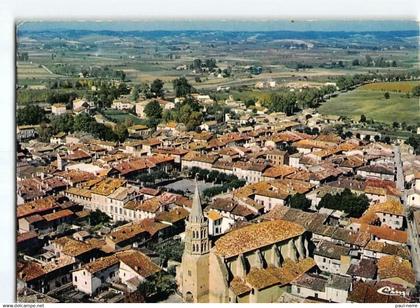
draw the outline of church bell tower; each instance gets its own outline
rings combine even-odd
[[[204,217],[198,187],[196,182],[195,191],[192,204],[192,208],[186,225],[185,238],[185,247],[180,268],[179,277],[179,288],[185,302],[208,302],[209,280],[209,255],[210,245],[208,235],[208,220]]]

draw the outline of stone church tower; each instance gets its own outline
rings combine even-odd
[[[208,302],[209,284],[209,255],[210,245],[208,237],[208,222],[203,213],[198,188],[196,184],[192,207],[186,226],[185,237],[185,247],[182,258],[182,262],[178,270],[178,281],[179,289],[185,302]]]
[[[64,163],[59,153],[57,153],[57,169],[61,171],[65,170],[64,169]]]

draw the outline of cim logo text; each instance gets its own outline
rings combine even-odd
[[[406,296],[406,292],[404,291],[400,291],[395,289],[395,288],[387,286],[383,287],[382,287],[377,290],[378,293],[383,295],[396,296],[400,296],[404,297]]]

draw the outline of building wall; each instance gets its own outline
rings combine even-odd
[[[340,260],[332,259],[325,257],[320,256],[318,255],[314,255],[314,259],[318,267],[323,271],[324,271],[335,274],[339,274],[340,272],[340,264],[341,266]]]
[[[212,169],[212,165],[213,164],[199,161],[192,161],[182,160],[181,165],[182,165],[182,169],[188,169],[193,167],[197,167],[203,169],[205,169],[211,171]]]
[[[358,170],[356,174],[366,178],[376,178],[386,180],[394,181],[394,175],[385,174],[370,172]]]
[[[184,253],[181,265],[180,290],[182,294],[184,301],[188,298],[188,293],[191,293],[193,297],[193,301],[196,303],[203,299],[204,296],[208,295],[209,289],[209,254],[201,255],[192,255]]]
[[[253,295],[251,292],[250,299],[250,303],[272,303],[277,302],[278,298],[283,294],[284,290],[284,289],[276,285],[260,290],[255,290]]]
[[[385,224],[393,229],[400,229],[403,227],[404,217],[405,216],[400,215],[396,215],[385,213],[377,213],[377,215],[379,218],[381,222],[381,224]]]
[[[118,275],[121,280],[121,281],[124,285],[129,280],[136,277],[141,282],[145,280],[146,279],[142,276],[138,274],[131,268],[129,266],[122,262],[120,262],[120,266],[119,270]]]
[[[414,193],[408,195],[407,200],[407,204],[410,206],[416,207],[420,207],[420,194],[415,192],[412,192]]]
[[[235,168],[234,167],[233,172],[239,179],[243,179],[244,180],[248,183],[255,183],[260,181],[262,176],[262,173],[259,171],[249,170],[237,168]]]
[[[327,300],[338,303],[345,303],[347,300],[348,295],[348,291],[344,290],[337,289],[330,287],[326,287],[326,300]]]
[[[264,205],[264,211],[267,212],[269,211],[277,205],[285,205],[285,201],[283,199],[273,198],[266,196],[260,195],[256,194],[258,195],[255,195],[255,201],[259,203],[260,204]]]
[[[229,294],[227,281],[226,276],[228,278],[229,272],[224,259],[211,252],[209,256],[210,265],[209,268],[209,302],[214,303],[225,303],[229,302]]]
[[[101,279],[105,280],[110,277],[116,275],[119,267],[119,263],[113,266],[106,269],[102,271],[97,272],[93,274],[84,269],[79,270],[72,273],[72,282],[75,287],[79,290],[83,292],[91,295],[95,293],[98,288],[102,285]],[[77,278],[77,282],[76,280],[75,276]]]
[[[327,297],[326,292],[319,291],[304,287],[295,285],[292,284],[291,289],[291,294],[304,298],[313,297],[317,297],[321,299],[326,299]]]

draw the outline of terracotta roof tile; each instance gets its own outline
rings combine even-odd
[[[386,279],[397,277],[402,279],[414,285],[416,280],[415,279],[415,275],[412,267],[410,261],[401,258],[396,256],[382,256],[378,261],[378,275],[381,280]]]
[[[274,221],[267,221],[250,225],[233,231],[226,234],[216,241],[215,246],[216,254],[226,257],[234,256],[243,253],[281,241],[301,235],[305,231],[303,227],[297,224],[282,220],[276,220]]]

